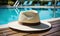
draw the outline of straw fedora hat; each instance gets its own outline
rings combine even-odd
[[[39,19],[39,16],[37,11],[33,10],[29,10],[27,11],[23,11],[20,13],[18,21],[15,21],[8,23],[8,26],[13,29],[25,31],[41,31],[46,30],[51,28],[51,23],[49,23],[45,21]],[[29,25],[29,26],[28,27],[28,25]],[[31,25],[31,26],[30,27],[30,25]]]

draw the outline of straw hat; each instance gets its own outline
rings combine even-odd
[[[20,13],[18,21],[15,21],[8,23],[8,26],[13,29],[24,31],[41,31],[46,30],[51,28],[51,24],[45,21],[41,20],[39,20],[38,12],[34,10],[31,10],[27,11],[23,11]],[[36,26],[26,26],[28,25],[34,25]],[[39,24],[39,25],[35,25],[37,24]],[[25,25],[22,25],[23,24]]]

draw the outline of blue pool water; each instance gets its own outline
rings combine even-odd
[[[9,8],[10,9],[6,8],[0,8],[0,25],[6,24],[10,22],[18,20],[19,13],[22,11],[33,10],[31,9],[36,10],[37,10],[39,14],[40,19],[43,20],[53,18],[53,10],[49,9],[45,10],[47,9],[43,10],[45,9],[35,8],[30,9],[32,8],[29,9],[28,7],[27,9],[21,8],[17,9]],[[60,17],[60,11],[59,13],[60,9],[59,8],[56,12],[56,18]],[[17,11],[16,12],[16,10],[17,10]]]

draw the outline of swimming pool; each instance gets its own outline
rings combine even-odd
[[[33,10],[37,10],[39,14],[40,20],[43,20],[53,18],[53,9],[52,11],[49,7],[49,9],[45,9],[35,8],[26,8],[28,9],[24,8],[17,8],[19,9],[15,8],[0,8],[0,25],[6,24],[10,22],[18,20],[19,13],[22,11]],[[56,18],[60,17],[60,13],[59,10],[60,12],[60,8],[57,12],[56,10]]]

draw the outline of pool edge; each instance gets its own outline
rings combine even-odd
[[[44,21],[48,22],[49,21],[53,21],[60,20],[60,18],[53,18],[45,20],[41,20],[39,21]],[[8,24],[4,24],[6,25],[0,25],[0,29],[7,28],[9,27]]]

